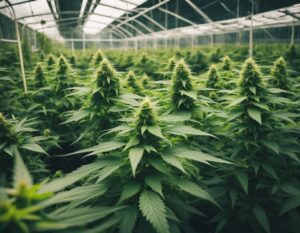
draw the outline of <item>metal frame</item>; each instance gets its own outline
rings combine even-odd
[[[16,18],[16,16],[12,17],[15,21],[21,21],[29,18],[40,17],[48,15],[53,15],[54,19],[46,22],[55,22],[57,25],[43,26],[35,30],[43,30],[48,28],[61,27],[66,27],[75,22],[93,22],[104,25],[102,32],[110,33],[111,40],[113,40],[112,34],[121,37],[117,40],[123,40],[128,46],[128,41],[133,41],[136,47],[139,41],[153,40],[153,47],[157,49],[157,42],[158,38],[175,38],[191,36],[193,46],[194,36],[204,35],[210,36],[212,45],[214,42],[214,35],[230,33],[235,32],[240,34],[241,31],[249,31],[249,55],[252,55],[251,51],[253,46],[253,30],[258,29],[263,29],[271,39],[272,35],[264,28],[287,26],[292,26],[291,41],[292,44],[294,40],[294,27],[300,24],[300,13],[294,13],[287,7],[275,11],[283,13],[281,17],[273,18],[269,14],[261,15],[259,19],[253,13],[253,0],[251,17],[247,20],[243,17],[239,17],[239,4],[240,0],[238,0],[237,15],[221,2],[220,4],[236,18],[228,20],[214,22],[203,10],[209,5],[217,3],[219,1],[214,1],[205,6],[200,8],[191,0],[184,1],[195,10],[204,20],[206,24],[197,24],[177,13],[161,7],[172,0],[162,0],[148,8],[134,8],[129,10],[122,8],[113,6],[94,0],[89,5],[89,9],[87,9],[87,5],[81,6],[80,11],[71,11],[59,12],[57,0],[44,0],[48,2],[51,13],[47,13],[32,15],[27,15],[22,17]],[[166,25],[149,16],[149,12],[156,9],[166,14],[166,17],[172,16],[188,24],[190,26],[172,29],[168,29]],[[109,15],[101,14],[93,12],[97,6],[104,6],[125,12],[134,13],[127,17],[122,16],[117,18]],[[96,15],[113,19],[112,23],[102,22],[99,20],[92,20],[88,17],[92,15]],[[58,19],[55,14],[73,14],[78,13],[82,16],[79,18],[75,17],[69,18]],[[280,22],[280,18],[288,15],[295,19],[291,22]],[[11,9],[15,5],[33,2],[37,0],[26,0],[10,5]],[[124,0],[119,0],[137,7],[140,5]],[[39,24],[41,22],[33,22],[23,25],[27,26]],[[265,22],[262,18],[274,20],[274,22]],[[154,27],[150,27],[145,23],[147,19]],[[186,30],[192,30],[191,34],[185,34]],[[211,29],[205,31],[205,27],[210,27]],[[0,7],[1,10],[10,6]],[[258,25],[257,22],[262,22],[262,25]],[[9,0],[4,1],[9,3]]]
[[[24,92],[26,93],[28,92],[27,88],[27,84],[26,80],[24,64],[23,55],[22,46],[19,31],[18,21],[16,19],[16,15],[13,6],[10,2],[9,0],[5,0],[5,1],[9,6],[9,10],[10,8],[15,24],[16,36],[17,40],[18,48],[20,63],[21,73],[23,84]]]

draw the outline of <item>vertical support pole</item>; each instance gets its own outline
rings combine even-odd
[[[214,35],[210,35],[210,45],[213,46],[214,46]]]
[[[74,41],[72,37],[71,42],[71,48],[73,54],[74,52]]]
[[[16,35],[18,47],[20,63],[22,79],[23,81],[23,85],[25,93],[29,92],[27,90],[27,85],[26,81],[24,65],[23,56],[21,40],[18,27],[18,23],[15,16],[15,12],[14,14],[14,18],[16,31]]]
[[[82,50],[85,51],[86,49],[86,45],[85,34],[83,31],[83,35],[82,46]]]
[[[112,49],[112,31],[110,31],[110,37],[109,44],[109,48]]]
[[[252,57],[253,55],[253,21],[254,5],[254,0],[250,1],[252,2],[252,8],[250,21],[251,19],[250,24],[249,39],[249,57]]]
[[[250,21],[251,20],[250,24],[249,39],[249,57],[252,57],[253,55],[253,22],[252,17],[253,19],[253,15],[251,12],[251,17]]]
[[[135,47],[135,52],[137,52],[138,48],[138,40],[136,38],[134,41],[134,47],[135,45],[134,49]]]
[[[237,45],[241,45],[241,30],[239,29],[237,33]],[[237,18],[239,18],[240,6],[240,0],[237,0],[237,10],[236,14]]]
[[[295,30],[295,25],[293,20],[293,24],[291,30],[291,36],[290,45],[293,45],[294,44]]]
[[[37,49],[37,43],[36,36],[36,32],[37,31],[33,30],[34,35],[33,36],[34,48]]]
[[[193,49],[194,45],[194,32],[191,36],[191,46]]]

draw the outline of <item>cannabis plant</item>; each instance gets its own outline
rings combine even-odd
[[[295,44],[291,44],[288,48],[285,54],[286,59],[293,69],[299,70],[299,67],[296,66],[299,65],[299,53]]]
[[[73,54],[70,58],[70,63],[74,68],[76,64],[76,59],[74,55]]]
[[[143,53],[142,55],[137,61],[134,65],[134,70],[137,75],[143,75],[141,74],[146,73],[149,75],[154,78],[157,78],[157,72],[156,74],[157,69],[157,65],[147,54]]]
[[[229,56],[224,56],[223,60],[222,69],[226,71],[231,70],[231,58],[230,60]]]
[[[271,82],[274,87],[282,89],[287,90],[288,88],[287,76],[286,63],[283,57],[279,57],[275,62],[271,72],[272,76],[272,78]]]
[[[0,112],[0,167],[1,165],[0,176],[3,178],[9,174],[12,166],[12,158],[18,154],[18,153],[22,153],[26,162],[34,173],[38,171],[45,174],[46,171],[45,166],[40,156],[43,154],[47,154],[44,149],[40,146],[42,142],[45,138],[38,136],[33,136],[33,132],[37,132],[37,130],[31,127],[37,124],[37,122],[33,120],[24,119],[20,121],[14,118],[8,119]]]
[[[167,67],[167,69],[169,72],[173,72],[176,65],[176,61],[175,57],[171,57],[173,58],[169,59]]]
[[[104,56],[101,50],[98,50],[94,55],[92,59],[92,64],[95,65],[93,66],[97,68],[103,60],[104,58]]]
[[[127,86],[128,86],[131,91],[135,94],[141,94],[141,88],[138,83],[136,79],[136,77],[133,71],[129,71],[126,77]]]
[[[191,71],[197,73],[203,71],[207,68],[208,64],[207,63],[207,59],[205,55],[201,50],[197,50],[196,52],[191,53],[191,55],[188,55],[187,53],[186,57],[185,55],[187,63],[191,66]]]
[[[120,85],[119,80],[116,74],[116,72],[110,63],[107,59],[104,59],[100,64],[100,66],[96,74],[96,87],[97,87],[96,91],[92,94],[91,99],[91,105],[103,108],[104,107],[109,107],[113,102],[114,98],[116,98],[120,93]]]
[[[184,60],[180,60],[176,65],[173,74],[172,78],[171,97],[172,105],[176,111],[193,111],[196,105],[195,102],[197,98],[193,88],[193,85],[191,77],[190,71]]]
[[[212,88],[213,89],[217,88],[218,84],[219,77],[216,65],[211,65],[209,71],[208,70],[208,75],[206,83],[206,87],[208,88]]]
[[[149,81],[149,78],[147,74],[144,74],[141,80],[142,85],[145,90],[147,87],[148,87],[150,79]]]
[[[258,67],[252,58],[249,58],[243,66],[237,90],[238,95],[229,106],[231,110],[229,117],[231,124],[230,130],[235,134],[234,139],[234,144],[228,152],[231,156],[241,163],[241,167],[237,167],[231,171],[227,171],[225,176],[230,174],[236,177],[235,181],[233,178],[225,179],[226,185],[221,187],[227,195],[230,202],[223,205],[228,205],[226,211],[215,216],[213,219],[218,222],[217,229],[221,230],[222,228],[236,232],[255,232],[260,231],[267,232],[271,232],[271,229],[282,229],[277,232],[284,231],[291,232],[296,222],[290,218],[284,220],[293,224],[285,229],[284,224],[277,222],[280,212],[286,212],[294,207],[286,208],[284,201],[289,195],[285,188],[280,188],[283,183],[289,182],[290,177],[298,171],[294,155],[299,149],[299,144],[292,132],[293,130],[284,123],[284,121],[275,114],[271,112],[269,106],[277,97],[271,94],[268,90]],[[289,170],[289,176],[285,171]]]
[[[101,63],[96,73],[96,77],[93,83],[94,88],[86,88],[76,87],[74,88],[75,92],[74,95],[82,98],[86,99],[83,106],[78,110],[70,111],[66,113],[67,119],[64,123],[69,123],[80,122],[79,127],[83,127],[83,128],[79,137],[76,141],[78,141],[84,137],[89,132],[95,132],[99,137],[102,130],[112,127],[114,123],[117,113],[112,110],[117,103],[118,99],[120,95],[120,83],[119,79],[115,70],[108,60],[104,59]]]
[[[70,65],[67,61],[65,57],[61,55],[58,60],[57,67],[55,90],[57,97],[61,98],[62,101],[59,103],[57,103],[60,109],[64,107],[69,108],[74,104],[70,102],[71,98],[66,98],[66,95],[70,93],[69,88],[73,87],[75,85],[72,74],[72,70]]]
[[[112,229],[119,228],[119,232],[156,232],[163,233],[185,231],[191,227],[188,220],[191,215],[202,215],[199,211],[191,207],[183,193],[205,200],[217,206],[219,205],[212,196],[204,189],[194,182],[192,178],[194,169],[190,165],[190,161],[196,161],[204,164],[211,163],[228,163],[228,162],[203,152],[195,147],[190,147],[187,141],[181,139],[185,134],[202,135],[200,131],[191,127],[185,127],[178,122],[176,126],[167,125],[160,120],[152,103],[149,98],[145,98],[136,111],[131,121],[126,124],[110,129],[98,145],[72,153],[67,155],[87,153],[87,156],[98,155],[99,170],[89,176],[88,180],[105,185],[101,193],[107,192],[100,197],[103,202],[111,203],[111,208],[117,208],[121,203],[127,207],[114,213],[116,214],[98,226],[94,228],[95,232],[107,225]],[[95,199],[92,203],[96,204],[99,200]],[[114,225],[108,224],[114,221]]]
[[[60,178],[49,181],[34,184],[33,179],[18,152],[15,157],[13,181],[12,187],[0,187],[0,232],[21,233],[52,232],[66,232],[75,231],[80,233],[87,231],[83,227],[90,223],[101,219],[111,214],[115,210],[102,207],[95,208],[75,206],[69,203],[78,201],[82,198],[89,198],[86,194],[85,190],[98,189],[99,185],[74,188],[64,191],[65,188],[79,181],[93,171],[93,166],[84,166],[80,169]]]
[[[47,59],[47,69],[49,70],[53,70],[54,68],[54,64],[55,66],[56,60],[55,62],[56,59],[53,54],[49,54],[48,58]]]
[[[35,73],[34,82],[36,88],[40,88],[45,86],[46,82],[42,66],[38,63],[35,69]]]

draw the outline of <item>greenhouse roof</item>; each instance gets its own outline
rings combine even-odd
[[[82,33],[89,34],[96,34],[98,37],[107,32],[113,33],[118,38],[146,38],[155,36],[159,37],[187,35],[201,35],[216,34],[239,31],[248,29],[251,23],[249,10],[253,4],[252,0],[240,2],[239,1],[219,0],[212,1],[204,0],[200,1],[190,0],[77,0],[0,0],[0,13],[14,19],[14,16],[18,22],[33,29],[44,33],[53,39],[62,40],[65,38],[72,38],[81,37]],[[270,4],[263,4],[261,8],[255,9],[253,20],[253,28],[286,26],[300,23],[300,5],[297,0],[289,0],[283,1],[275,0]],[[12,12],[12,7],[16,15]]]
[[[150,36],[155,36],[156,38],[165,37],[179,37],[183,35],[204,35],[221,34],[239,31],[248,30],[250,26],[251,22],[251,16],[247,17],[242,17],[219,21],[211,22],[205,24],[193,25],[186,27],[175,28],[175,29],[157,32],[155,34],[149,35],[139,36],[139,38],[147,38]],[[297,4],[290,7],[280,9],[253,15],[253,28],[259,29],[260,28],[265,28],[285,26],[292,25],[300,25],[300,4]]]

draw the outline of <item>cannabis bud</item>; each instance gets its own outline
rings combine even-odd
[[[283,57],[279,57],[275,62],[271,72],[272,76],[273,76],[272,83],[275,87],[283,89],[287,89],[287,76],[286,63]]]
[[[35,77],[34,82],[35,80],[35,86],[38,88],[45,86],[46,81],[45,80],[44,73],[41,65],[39,64],[38,63],[35,69]]]
[[[96,67],[97,66],[103,61],[104,57],[104,56],[101,50],[98,50],[95,54],[93,58],[93,63]]]
[[[3,142],[12,140],[13,141],[17,140],[17,137],[12,128],[12,126],[5,118],[1,112],[0,113],[0,141]]]
[[[47,62],[47,66],[48,70],[54,69],[53,68],[54,63],[55,65],[55,56],[54,58],[53,54],[50,54],[48,57]]]
[[[248,97],[259,94],[263,84],[260,71],[254,60],[252,58],[248,58],[245,62],[243,66],[241,71],[239,85],[241,93],[239,93],[243,96],[247,96]],[[255,94],[254,91],[254,87],[255,89]]]
[[[148,97],[146,97],[141,104],[137,111],[135,115],[136,120],[136,124],[135,127],[138,134],[142,134],[141,133],[143,127],[152,126],[156,124],[156,113],[155,113],[153,105],[151,101]]]
[[[172,76],[172,80],[171,97],[173,105],[177,111],[188,111],[192,110],[195,106],[195,100],[188,95],[187,93],[189,93],[193,91],[193,86],[191,77],[190,70],[186,64],[182,58],[176,65]]]
[[[206,83],[206,87],[211,88],[215,88],[217,87],[217,83],[219,79],[219,75],[218,74],[216,65],[212,64],[208,72],[208,78]]]
[[[45,129],[44,131],[44,135],[45,137],[49,137],[51,134],[51,130],[49,129]]]
[[[175,57],[172,57],[169,61],[167,66],[167,70],[170,72],[174,72],[173,71],[175,67],[176,63]]]
[[[66,60],[64,56],[62,55],[61,55],[58,60],[58,69],[57,74],[59,75],[59,79],[62,80],[67,79],[67,75],[68,65]]]
[[[227,71],[231,69],[231,58],[230,60],[229,56],[224,56],[223,60],[222,69],[226,71]]]
[[[146,54],[144,53],[143,53],[139,62],[141,64],[146,64],[148,60],[148,58]]]
[[[74,66],[76,63],[76,59],[74,55],[73,54],[70,58],[70,63]]]
[[[130,87],[133,91],[134,93],[139,94],[140,92],[140,88],[136,80],[136,79],[135,75],[133,71],[129,71],[126,78],[127,83],[128,87]]]
[[[141,81],[142,81],[142,84],[145,89],[149,83],[149,76],[148,78],[147,74],[144,74]]]
[[[100,66],[96,74],[96,82],[98,89],[98,91],[93,94],[92,97],[92,104],[95,105],[99,106],[104,103],[105,104],[109,104],[110,102],[110,98],[113,98],[118,96],[120,91],[120,85],[118,77],[116,76],[116,72],[113,67],[107,59],[104,59],[100,64]]]

